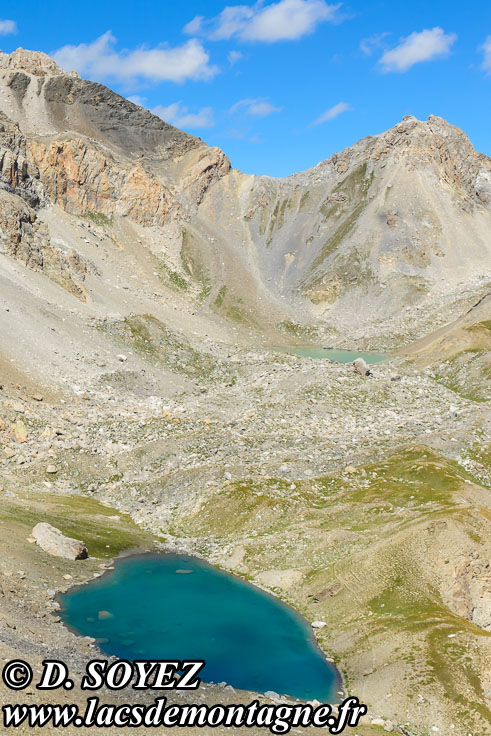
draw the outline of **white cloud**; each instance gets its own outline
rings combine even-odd
[[[229,112],[233,114],[234,113],[241,109],[247,114],[256,117],[264,117],[276,112],[281,111],[282,107],[277,107],[265,99],[245,99],[239,101],[232,106]]]
[[[253,7],[245,6],[226,7],[217,17],[208,20],[201,16],[197,16],[184,27],[184,32],[191,35],[203,35],[213,40],[221,40],[228,39],[235,35],[239,35],[243,28],[254,15],[254,11]]]
[[[310,124],[313,126],[321,124],[335,118],[344,112],[348,111],[352,109],[348,103],[344,102],[340,102],[333,106],[327,110],[314,121]]]
[[[209,128],[214,126],[213,111],[211,107],[205,107],[195,113],[191,113],[187,107],[183,106],[181,102],[177,102],[166,106],[159,105],[153,108],[152,112],[166,122],[181,128]]]
[[[363,39],[360,43],[360,50],[366,55],[371,55],[375,49],[381,47],[383,39],[390,35],[387,31],[379,34],[375,34],[369,37]]]
[[[6,35],[13,34],[17,33],[17,25],[15,21],[6,19],[4,20],[0,20],[0,35]]]
[[[436,27],[430,30],[426,29],[420,32],[414,32],[406,38],[402,39],[400,44],[394,48],[384,53],[379,62],[384,72],[405,72],[415,64],[447,56],[450,52],[451,48],[457,37],[455,33],[446,34],[441,27]]]
[[[482,64],[482,69],[486,71],[489,74],[491,74],[491,35],[486,38],[484,43],[479,47],[479,50],[482,51],[484,56]]]
[[[161,45],[153,49],[142,47],[132,50],[119,52],[114,49],[115,39],[109,30],[90,44],[66,45],[51,55],[65,71],[74,70],[95,79],[111,78],[127,82],[134,82],[140,78],[154,82],[169,81],[180,83],[188,79],[201,80],[211,79],[218,71],[218,67],[209,64],[209,55],[198,40],[191,39],[182,45],[174,48]]]
[[[227,56],[227,58],[231,66],[235,65],[238,62],[243,59],[243,54],[240,52],[235,50],[231,50]]]
[[[127,97],[128,100],[141,107],[145,107],[145,104],[147,100],[147,98],[139,96],[140,95],[132,95]]]
[[[320,23],[328,21],[334,22],[340,19],[337,12],[342,4],[330,5],[324,0],[284,0],[266,5],[260,0],[252,6],[243,5],[228,6],[216,17],[209,19],[197,15],[183,30],[190,35],[203,35],[212,40],[230,39],[234,36],[246,41],[255,41],[272,42],[298,39],[313,32]]]
[[[205,20],[204,16],[197,15],[183,28],[184,32],[190,35],[197,35],[201,33],[203,24]]]

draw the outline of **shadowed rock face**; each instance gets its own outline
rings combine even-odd
[[[51,58],[42,53],[19,49],[10,55],[0,53],[0,70],[5,84],[18,106],[16,122],[32,125],[34,121],[25,119],[22,111],[27,95],[34,92],[38,98],[38,108],[45,107],[50,119],[53,131],[64,132],[71,130],[88,136],[90,130],[95,138],[110,143],[129,153],[150,152],[158,148],[162,150],[185,150],[197,140],[174,128],[147,111],[99,84],[80,79],[77,73],[66,74]]]
[[[200,144],[199,140],[169,125],[143,108],[139,107],[100,84],[63,75],[49,77],[39,86],[46,105],[50,112],[53,125],[62,133],[68,128],[85,135],[92,133],[93,137],[119,149],[123,154],[132,155],[139,153],[160,158],[182,155],[195,146]]]
[[[36,208],[47,204],[46,192],[40,178],[38,169],[32,162],[28,154],[26,138],[20,132],[18,126],[14,124],[4,115],[0,113],[0,189],[16,194],[26,201],[31,207]]]

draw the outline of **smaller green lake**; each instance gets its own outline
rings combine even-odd
[[[96,638],[101,651],[122,659],[205,660],[206,664],[200,676],[203,682],[224,682],[236,687],[261,693],[272,691],[306,700],[317,699],[323,702],[337,702],[336,691],[340,689],[340,678],[335,666],[326,661],[307,622],[291,608],[272,596],[234,576],[193,557],[184,555],[151,553],[124,557],[116,561],[114,569],[84,585],[78,586],[59,596],[62,621],[77,633]]]
[[[384,354],[373,352],[352,351],[346,350],[317,347],[291,347],[286,348],[276,348],[278,351],[315,359],[327,359],[341,363],[349,363],[360,357],[364,359],[367,364],[375,364],[387,360],[390,356]]]

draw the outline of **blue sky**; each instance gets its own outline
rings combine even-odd
[[[267,0],[259,3],[223,1],[156,2],[151,0],[66,3],[59,0],[11,2],[4,0],[0,7],[0,48],[8,53],[19,46],[49,52],[66,69],[76,68],[83,77],[100,81],[161,115],[164,119],[226,151],[234,166],[246,172],[281,176],[310,167],[366,135],[377,133],[394,125],[407,113],[422,119],[433,113],[464,129],[477,149],[491,155],[491,3],[487,0],[468,3],[435,0],[385,1]]]

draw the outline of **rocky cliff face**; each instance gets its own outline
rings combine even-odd
[[[42,180],[50,202],[58,205],[71,214],[101,213],[108,216],[126,216],[143,225],[164,225],[168,219],[181,217],[181,206],[175,195],[137,160],[133,166],[122,166],[108,153],[82,139],[47,142],[31,141],[29,145],[29,154]]]
[[[5,115],[0,114],[0,173],[2,189],[17,194],[31,206],[35,208],[47,204],[46,192],[39,176],[39,171],[29,159],[26,139],[20,132],[18,126],[11,122]]]
[[[66,253],[52,245],[48,228],[37,216],[37,210],[49,204],[49,197],[41,178],[40,171],[33,162],[28,143],[17,126],[10,121],[4,115],[0,115],[0,242],[9,254],[29,268],[43,271],[71,292],[81,298],[86,296],[82,283],[87,269],[83,259],[75,252]]]
[[[0,214],[3,233],[9,244],[9,252],[29,267],[42,269],[54,276],[82,297],[86,293],[72,282],[85,278],[84,258],[72,253],[66,258],[50,245],[49,230],[38,219],[37,211],[53,204],[74,215],[96,215],[126,217],[143,226],[164,226],[180,222],[196,209],[209,186],[229,171],[230,165],[224,154],[181,132],[102,86],[81,80],[76,74],[65,74],[47,55],[20,49],[10,55],[0,54],[0,85],[3,91],[0,118],[0,188],[12,196],[1,193]]]

